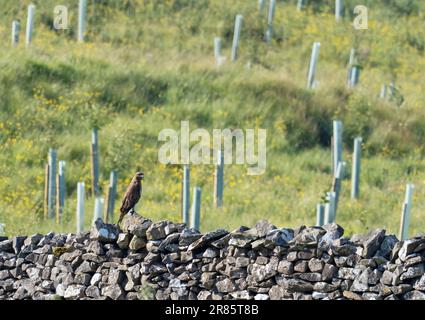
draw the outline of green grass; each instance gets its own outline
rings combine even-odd
[[[292,227],[315,224],[315,206],[331,185],[330,144],[333,118],[344,122],[344,158],[350,167],[353,138],[361,134],[364,139],[360,201],[349,200],[350,180],[344,180],[337,220],[350,233],[381,227],[397,234],[405,183],[412,181],[415,185],[410,234],[422,233],[425,228],[423,202],[425,191],[424,156],[425,121],[423,79],[424,54],[423,3],[419,1],[366,1],[370,8],[370,30],[354,31],[349,19],[338,25],[334,22],[332,1],[319,1],[305,13],[298,13],[293,2],[279,0],[275,20],[275,39],[270,46],[262,41],[265,25],[265,15],[259,16],[256,1],[182,1],[130,1],[118,2],[105,0],[89,7],[88,40],[85,44],[75,43],[76,1],[62,1],[70,5],[72,28],[62,33],[51,29],[54,1],[37,1],[36,33],[31,48],[25,50],[22,41],[18,48],[10,48],[10,26],[13,18],[25,19],[27,1],[17,4],[5,0],[0,18],[0,40],[2,44],[0,63],[0,222],[5,223],[7,235],[54,231],[75,232],[75,202],[77,181],[90,185],[89,145],[91,127],[99,126],[102,192],[106,192],[110,169],[119,171],[119,199],[138,166],[145,171],[144,195],[137,212],[152,219],[180,220],[181,167],[161,165],[157,160],[158,134],[164,128],[179,129],[181,120],[190,120],[191,128],[267,128],[267,172],[260,177],[247,176],[245,167],[233,165],[225,167],[224,207],[219,210],[213,208],[213,166],[192,166],[192,183],[202,187],[202,217],[201,230],[205,231],[220,227],[232,229],[242,224],[250,226],[260,219],[267,219],[277,225]],[[58,148],[59,159],[67,161],[67,206],[62,226],[43,219],[44,164],[50,147]],[[244,15],[239,62],[216,69],[213,59],[213,36],[223,37],[223,53],[229,58],[234,19],[237,12]],[[345,88],[348,54],[352,46],[358,48],[363,69],[359,87],[352,91]],[[313,91],[305,90],[307,68],[313,40],[322,42],[317,78],[320,87]],[[404,96],[406,102],[401,106],[377,98],[381,84],[394,80]],[[87,228],[92,218],[93,199],[87,200]],[[351,7],[359,1],[349,1]]]

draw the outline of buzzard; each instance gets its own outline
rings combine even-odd
[[[141,181],[144,177],[144,174],[141,172],[137,172],[133,178],[129,186],[128,187],[121,204],[120,211],[120,216],[117,224],[120,224],[125,215],[131,211],[134,211],[135,206],[141,198],[142,189],[142,185]]]

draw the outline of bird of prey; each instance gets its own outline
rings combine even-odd
[[[130,185],[128,187],[121,204],[120,211],[120,216],[117,224],[120,224],[125,215],[131,211],[134,211],[135,206],[141,198],[142,190],[142,185],[141,181],[144,177],[144,174],[141,172],[137,172],[131,181]]]

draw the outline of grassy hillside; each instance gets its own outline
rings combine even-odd
[[[270,45],[263,41],[267,12],[259,12],[256,0],[93,1],[89,1],[87,43],[75,43],[77,1],[61,1],[70,8],[70,30],[58,31],[52,29],[54,0],[32,1],[37,5],[36,28],[32,46],[25,50],[22,31],[20,45],[16,48],[10,47],[10,27],[13,19],[20,19],[24,30],[27,1],[14,2],[1,0],[0,25],[0,222],[5,223],[7,234],[59,231],[74,231],[76,186],[78,181],[90,182],[89,144],[91,127],[99,127],[102,187],[105,193],[110,170],[119,170],[119,199],[136,168],[141,166],[145,173],[145,191],[138,212],[153,219],[180,219],[181,167],[161,165],[157,159],[159,131],[165,128],[180,129],[180,120],[190,120],[191,128],[267,128],[267,172],[261,176],[247,176],[245,167],[233,165],[225,167],[224,207],[218,211],[212,207],[213,166],[192,166],[192,181],[203,188],[201,229],[208,230],[219,227],[231,229],[242,224],[251,225],[258,219],[266,218],[278,225],[291,227],[315,223],[315,207],[331,184],[330,140],[333,118],[344,122],[344,158],[350,168],[353,137],[361,135],[364,141],[360,201],[349,200],[350,180],[345,179],[337,219],[349,232],[362,232],[373,227],[383,227],[394,233],[398,232],[400,212],[406,181],[416,185],[411,222],[411,234],[425,230],[424,187],[425,90],[423,72],[425,65],[424,2],[411,0],[347,1],[349,9],[358,4],[367,4],[369,8],[369,30],[353,30],[349,14],[342,23],[335,23],[332,1],[316,1],[303,12],[296,11],[296,1],[278,1],[275,18],[275,37]],[[59,159],[67,161],[67,208],[63,225],[43,220],[44,165],[50,147],[58,148]],[[244,15],[239,60],[216,69],[213,57],[213,37],[220,36],[223,40],[223,52],[229,59],[235,16],[238,12]],[[317,79],[320,87],[312,91],[305,89],[306,75],[313,41],[321,41]],[[346,89],[348,55],[352,47],[357,47],[362,71],[359,86],[353,90]],[[380,86],[394,80],[404,98],[403,105],[378,99]],[[87,199],[87,227],[91,219],[93,199]]]

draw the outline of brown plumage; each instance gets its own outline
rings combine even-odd
[[[145,175],[141,172],[137,172],[133,178],[129,186],[128,187],[121,204],[120,211],[120,216],[117,224],[121,223],[122,220],[126,214],[132,210],[134,211],[135,206],[141,198],[142,190],[142,185],[141,181]]]

